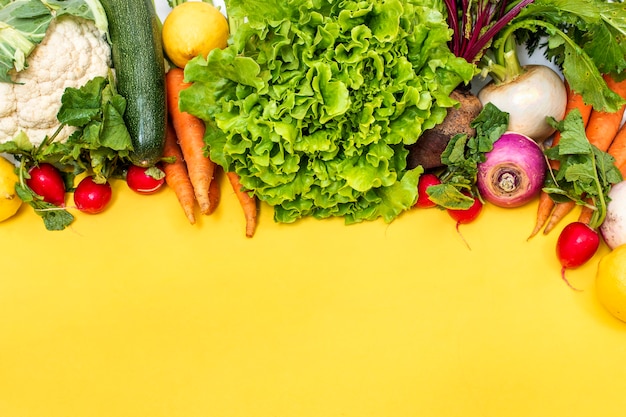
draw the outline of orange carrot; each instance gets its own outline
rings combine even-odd
[[[591,114],[592,108],[591,104],[586,104],[583,99],[581,94],[572,89],[567,81],[565,82],[567,93],[567,101],[566,103],[565,116],[575,109],[580,111],[585,127],[589,120]],[[529,237],[529,239],[536,235],[547,222],[551,215],[554,215],[555,204],[548,194],[542,191],[540,194],[535,226]],[[556,131],[553,137],[551,146],[556,146],[560,140],[560,132]],[[550,165],[553,170],[557,170],[560,166],[557,160],[550,160]],[[569,210],[564,210],[568,207],[563,207],[557,211],[557,214],[567,214],[573,207],[571,205]],[[554,227],[559,220],[555,218],[552,222]]]
[[[569,114],[573,109],[578,109],[582,117],[583,123],[585,127],[588,125],[589,119],[592,111],[593,105],[585,103],[581,94],[572,89],[567,80],[564,81],[567,93],[567,100],[566,104],[565,115]],[[560,140],[560,131],[557,130],[554,135],[552,142],[552,146],[556,146]],[[555,169],[558,169],[558,162],[556,161],[551,161],[551,165],[554,162],[557,166]]]
[[[167,185],[174,191],[182,208],[190,223],[195,225],[195,216],[194,212],[195,206],[195,200],[193,187],[189,179],[186,165],[183,159],[183,156],[177,141],[176,133],[170,123],[167,123],[166,130],[166,137],[163,155],[166,158],[174,158],[173,162],[168,162],[163,164],[163,169]]]
[[[549,220],[543,232],[544,235],[546,235],[569,213],[576,207],[576,203],[573,201],[569,201],[556,204],[553,210]]]
[[[607,152],[615,159],[614,163],[616,167],[621,171],[622,177],[626,178],[626,124],[624,124],[618,131],[613,141],[609,147]]]
[[[206,214],[211,211],[209,196],[209,190],[215,165],[204,153],[204,140],[205,126],[202,120],[186,112],[182,112],[179,108],[179,100],[180,92],[191,85],[184,81],[184,71],[180,68],[171,68],[166,75],[168,109],[187,167],[190,180],[194,188],[195,197],[200,207],[201,213]]]
[[[221,174],[221,170],[219,165],[215,165],[214,174],[210,184],[209,191],[210,209],[207,213],[207,215],[213,213],[219,204],[221,197],[221,191],[219,181],[219,175]]]
[[[581,212],[579,216],[578,221],[586,224],[589,225],[595,210],[587,206],[583,206]]]
[[[246,221],[246,236],[251,237],[254,235],[256,227],[257,217],[257,200],[246,191],[242,186],[238,175],[234,172],[226,172],[227,176],[243,209]]]
[[[616,112],[609,112],[592,110],[587,127],[585,131],[590,143],[594,145],[601,150],[606,152],[610,146],[619,129],[626,109],[626,105],[622,105]],[[608,75],[605,75],[604,78],[610,89],[626,100],[626,80],[622,81],[616,81]]]
[[[544,225],[550,216],[552,212],[555,205],[554,201],[552,199],[548,193],[541,191],[539,198],[539,204],[538,204],[536,220],[534,229],[529,237],[529,239],[535,236]]]

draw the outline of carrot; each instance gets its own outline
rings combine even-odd
[[[591,104],[587,104],[585,103],[581,94],[572,89],[567,80],[564,81],[567,92],[567,99],[565,111],[565,115],[569,114],[574,109],[578,109],[582,117],[583,123],[585,127],[588,125],[589,119],[593,108]],[[552,146],[556,146],[560,140],[560,131],[557,130],[553,137]],[[552,164],[559,165],[557,161],[550,161],[552,166],[557,170],[558,166],[556,168]]]
[[[186,112],[182,112],[179,108],[179,100],[180,92],[191,85],[184,81],[184,71],[180,68],[171,68],[166,75],[168,109],[187,167],[189,177],[194,189],[195,197],[200,207],[201,213],[206,214],[211,211],[209,195],[209,190],[215,165],[204,153],[204,140],[205,126],[202,120]]]
[[[595,145],[600,150],[606,152],[610,146],[615,137],[618,132],[626,109],[626,105],[622,105],[616,112],[609,112],[592,110],[585,132],[591,144]],[[626,80],[622,81],[615,81],[610,75],[605,75],[604,78],[610,89],[626,100]]]
[[[220,165],[216,165],[214,171],[214,175],[211,181],[209,189],[210,210],[206,214],[212,214],[218,206],[221,199],[221,191],[219,181],[219,176],[221,173]]]
[[[539,198],[539,203],[538,205],[535,226],[529,237],[529,239],[535,236],[544,225],[550,216],[552,212],[555,205],[554,201],[552,199],[548,193],[541,191]]]
[[[195,200],[193,187],[189,179],[186,165],[183,159],[183,156],[177,141],[176,133],[170,123],[166,124],[166,139],[163,153],[163,157],[168,158],[174,158],[174,162],[168,162],[163,164],[163,169],[167,185],[174,191],[182,208],[190,223],[195,225]]]
[[[246,236],[251,237],[254,235],[256,227],[257,217],[257,199],[247,193],[242,186],[238,175],[234,172],[226,172],[227,176],[243,209],[246,220]]]
[[[583,206],[581,211],[579,215],[578,221],[585,224],[589,225],[595,210],[587,206]]]
[[[607,151],[615,159],[614,163],[616,167],[621,171],[622,177],[626,178],[626,124],[624,124],[618,131]]]
[[[576,205],[575,201],[567,201],[555,205],[549,220],[543,232],[544,235],[546,235],[569,213],[573,210]]]
[[[584,102],[581,94],[572,89],[568,82],[564,81],[567,93],[567,99],[565,111],[565,116],[575,109],[580,111],[585,126],[587,125],[592,111],[592,106]],[[547,193],[542,191],[539,197],[539,201],[536,218],[535,226],[529,237],[529,239],[536,235],[547,222],[551,215],[554,215],[556,205]],[[552,140],[551,146],[557,146],[560,140],[560,132],[556,131]],[[573,207],[566,211],[567,206],[561,208],[555,213],[558,215],[566,215]],[[549,162],[552,169],[556,171],[559,167],[559,161],[551,160]],[[552,222],[554,227],[559,220],[555,218]]]

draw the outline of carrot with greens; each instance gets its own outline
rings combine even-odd
[[[227,172],[226,174],[239,201],[242,207],[246,221],[246,236],[251,237],[254,235],[257,221],[257,200],[246,191],[241,184],[239,176],[234,172]]]
[[[209,196],[209,190],[215,165],[204,153],[204,140],[205,126],[202,120],[186,112],[181,111],[179,107],[180,92],[191,85],[184,80],[184,71],[180,68],[171,68],[166,75],[168,109],[187,167],[189,177],[194,189],[195,197],[199,205],[201,213],[206,214],[212,211]]]
[[[622,105],[616,112],[608,112],[599,110],[591,109],[585,129],[585,133],[590,143],[602,151],[606,152],[618,131],[626,109],[626,105]],[[553,211],[548,224],[544,230],[544,234],[548,233],[572,210],[576,207],[576,203],[572,201],[557,204]],[[608,87],[622,98],[626,99],[626,80],[622,81],[618,81],[606,73],[603,77]],[[579,214],[583,220],[592,215],[594,210],[588,208],[583,208],[583,213]]]
[[[584,102],[582,95],[571,88],[568,82],[565,82],[567,93],[567,99],[565,112],[565,116],[575,109],[579,111],[582,117],[584,125],[587,126],[592,110],[592,106]],[[536,235],[546,223],[553,213],[556,205],[557,205],[547,193],[542,191],[540,194],[536,218],[535,226],[529,237],[529,239]],[[566,214],[574,208],[573,204],[560,208],[556,214],[560,216]],[[556,131],[552,140],[551,146],[555,146],[559,143],[560,137],[560,132]],[[557,170],[559,166],[559,161],[551,160],[549,161],[551,169]],[[555,218],[547,231],[543,230],[545,235],[555,226],[559,219]]]
[[[165,179],[166,183],[174,192],[186,216],[191,224],[195,224],[195,199],[193,187],[189,179],[186,165],[173,127],[168,123],[166,127],[166,136],[163,156],[166,161],[162,168],[165,174]],[[170,162],[166,160],[171,159],[173,160]]]

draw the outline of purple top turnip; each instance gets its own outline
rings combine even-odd
[[[485,154],[485,161],[478,164],[477,187],[482,197],[487,201],[495,205],[506,208],[522,206],[530,201],[540,193],[545,179],[547,164],[541,148],[533,140],[526,136],[515,132],[505,132],[494,144],[492,150]]]

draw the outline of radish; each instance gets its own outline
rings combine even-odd
[[[467,209],[447,209],[448,214],[456,221],[457,229],[459,225],[473,222],[479,215],[482,210],[483,204],[479,198],[474,198],[473,204]]]
[[[559,121],[563,119],[567,102],[567,92],[564,82],[556,72],[546,65],[529,65],[521,68],[520,73],[507,81],[492,81],[483,87],[477,95],[483,105],[490,102],[503,111],[509,113],[509,130],[525,135],[541,144],[555,132],[555,128],[546,121],[547,116]]]
[[[609,248],[614,249],[619,246],[626,243],[626,181],[622,181],[612,186],[608,194],[610,200],[607,205],[606,216],[600,227],[600,231],[603,238]]]
[[[432,201],[429,196],[427,190],[429,186],[441,184],[441,180],[435,175],[431,173],[427,173],[421,175],[419,179],[418,186],[418,198],[415,207],[422,208],[431,208],[436,206],[437,204]]]
[[[483,206],[482,201],[478,198],[474,196],[472,205],[467,209],[446,209],[447,213],[456,221],[456,229],[461,238],[468,248],[471,249],[469,245],[461,233],[459,227],[462,224],[467,224],[472,222],[478,217],[482,210]]]
[[[101,213],[105,209],[112,197],[112,189],[109,182],[100,183],[96,183],[93,177],[88,176],[80,181],[74,192],[74,201],[78,209],[83,212],[91,214]]]
[[[155,193],[162,187],[165,181],[165,175],[158,167],[140,167],[135,165],[131,165],[128,170],[126,176],[127,185],[134,191],[140,194],[144,194],[146,195]]]
[[[65,196],[66,190],[63,178],[59,170],[50,163],[42,163],[32,167],[28,172],[30,178],[26,179],[26,184],[33,192],[42,197],[45,202],[61,207],[65,205]]]
[[[486,201],[501,207],[519,207],[529,202],[540,193],[544,183],[547,165],[544,155],[540,147],[530,137],[514,132],[505,132],[494,144],[492,150],[485,154],[485,160],[478,164],[477,187],[481,195]]]
[[[557,257],[562,267],[561,274],[562,278],[571,288],[575,289],[568,281],[565,276],[566,269],[572,269],[581,266],[591,259],[598,249],[600,240],[597,232],[585,223],[579,222],[572,222],[563,229],[558,238],[556,249]]]

